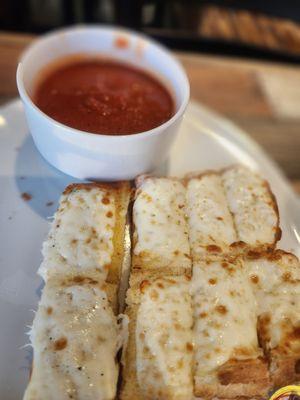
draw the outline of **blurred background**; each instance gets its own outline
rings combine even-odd
[[[1,0],[0,17],[0,25],[2,30],[36,33],[41,33],[60,26],[78,23],[100,23],[117,24],[133,28],[144,32],[160,40],[171,48],[230,55],[239,55],[239,57],[251,57],[292,62],[300,62],[300,5],[298,1],[284,0],[231,0],[215,1],[193,0]]]

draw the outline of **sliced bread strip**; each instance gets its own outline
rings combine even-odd
[[[116,285],[106,284],[93,278],[74,276],[66,278],[50,278],[45,285],[30,335],[31,341],[34,351],[34,359],[31,377],[24,396],[24,400],[63,400],[67,399],[104,400],[110,400],[115,398],[118,378],[118,365],[116,361],[116,356],[121,343],[120,329],[113,311],[113,304],[115,300]]]
[[[123,364],[122,385],[120,397],[122,400],[133,399],[190,400],[193,395],[192,360],[193,348],[192,327],[193,323],[191,297],[189,291],[189,278],[182,276],[169,276],[165,278],[149,279],[142,281],[139,287],[129,289],[127,300],[128,306],[126,311],[130,321],[129,328],[129,338],[127,346],[123,353]]]
[[[270,373],[274,388],[294,383],[300,380],[300,264],[298,258],[291,253],[287,253],[281,250],[277,250],[273,253],[269,254],[267,253],[257,258],[246,261],[249,278],[258,303],[258,312],[259,316],[258,331],[260,341],[270,361]]]
[[[107,184],[91,183],[87,184],[73,184],[67,187],[61,197],[59,207],[54,217],[48,237],[43,246],[43,261],[39,269],[39,273],[45,281],[50,277],[60,274],[81,274],[88,275],[96,272],[102,275],[109,282],[115,283],[119,282],[124,250],[124,235],[127,211],[130,194],[130,188],[128,183]]]
[[[253,397],[266,395],[270,387],[267,363],[263,356],[262,350],[259,346],[256,327],[257,319],[256,301],[241,260],[230,260],[219,258],[215,258],[210,260],[195,262],[193,266],[192,286],[194,309],[195,364],[194,368],[195,378],[195,395],[207,399],[211,399],[215,397],[222,398]]]

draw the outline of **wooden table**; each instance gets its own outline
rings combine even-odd
[[[187,72],[191,83],[191,94],[192,98],[201,102],[231,119],[249,133],[281,167],[292,182],[296,190],[300,193],[300,68],[293,66],[270,63],[264,63],[230,58],[209,56],[197,54],[177,53]],[[0,33],[0,105],[17,96],[15,77],[16,65],[21,52],[34,38],[34,36],[14,34]]]

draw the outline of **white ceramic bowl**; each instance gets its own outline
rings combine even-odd
[[[59,30],[46,35],[34,42],[24,53],[18,66],[17,73],[17,86],[24,105],[28,125],[36,146],[45,159],[51,164],[60,170],[74,177],[82,179],[91,179],[112,180],[131,179],[141,173],[149,172],[165,160],[178,130],[181,120],[189,99],[189,83],[186,75],[182,67],[166,49],[143,35],[134,32],[113,27],[85,26],[80,26]],[[45,114],[34,104],[31,98],[34,88],[36,78],[40,70],[57,59],[77,53],[98,54],[130,64],[149,71],[161,79],[162,83],[171,89],[175,102],[175,115],[169,120],[158,127],[148,131],[131,135],[109,135],[93,134],[71,128],[56,121]],[[127,40],[128,46],[124,47],[116,45],[120,40]]]

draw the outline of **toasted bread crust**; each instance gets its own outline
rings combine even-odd
[[[236,399],[242,397],[250,398],[267,396],[267,394],[270,389],[270,381],[268,371],[268,365],[265,359],[261,358],[256,359],[242,360],[230,360],[219,368],[216,378],[212,378],[211,384],[207,383],[207,378],[195,377],[195,395],[206,399],[221,398]]]
[[[118,182],[99,182],[77,183],[73,183],[67,186],[64,190],[62,194],[65,195],[70,193],[75,190],[84,190],[89,191],[94,188],[99,188],[104,189],[109,191],[114,190],[123,190],[128,188],[129,186],[129,182],[127,181],[122,181]]]
[[[272,383],[274,388],[279,388],[286,385],[293,384],[300,381],[300,354],[283,354],[283,352],[277,349],[275,349],[270,352],[270,371]]]
[[[129,324],[128,331],[129,335],[127,345],[123,348],[122,357],[122,380],[121,385],[120,396],[119,396],[121,400],[142,400],[143,396],[140,390],[137,379],[136,372],[136,343],[135,339],[136,325],[137,312],[138,306],[134,305],[126,308],[126,314],[129,319]]]

